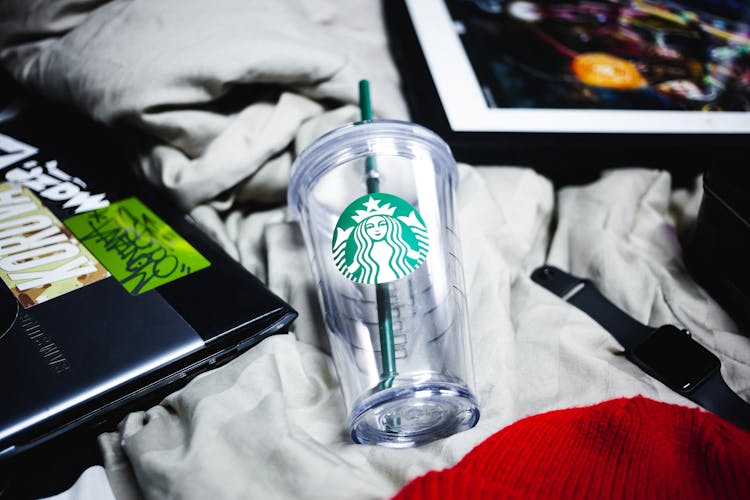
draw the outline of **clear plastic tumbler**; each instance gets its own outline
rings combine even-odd
[[[411,123],[377,119],[348,125],[322,136],[300,154],[294,165],[287,199],[293,215],[300,221],[334,360],[349,417],[349,431],[354,442],[404,448],[442,438],[474,426],[479,417],[479,408],[472,390],[474,384],[460,248],[454,212],[454,196],[458,178],[456,165],[448,146],[433,132]]]

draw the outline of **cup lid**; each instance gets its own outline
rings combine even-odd
[[[448,175],[452,182],[457,180],[458,174],[456,165],[449,147],[437,134],[422,126],[409,122],[394,120],[370,120],[348,124],[324,134],[303,150],[293,163],[287,194],[287,201],[294,219],[298,218],[304,189],[308,189],[315,185],[324,173],[340,165],[358,158],[383,154],[408,154],[409,149],[420,148],[436,156],[442,156],[450,161],[443,162],[449,167]],[[398,148],[398,142],[408,147]]]

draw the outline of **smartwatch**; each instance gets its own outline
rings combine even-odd
[[[557,268],[545,265],[533,271],[531,277],[533,281],[583,311],[603,327],[624,347],[627,358],[648,374],[682,395],[737,426],[750,431],[750,405],[732,390],[722,378],[719,358],[692,338],[688,330],[669,325],[654,327],[645,325],[635,320],[606,299],[589,280],[576,277]]]

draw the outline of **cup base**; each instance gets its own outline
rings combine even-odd
[[[396,387],[380,391],[368,398],[355,408],[350,417],[350,432],[353,442],[361,444],[374,444],[387,447],[402,448],[417,446],[472,428],[479,419],[479,408],[474,397],[466,387],[458,384],[439,382]]]

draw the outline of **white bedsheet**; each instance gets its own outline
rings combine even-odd
[[[722,359],[724,378],[746,399],[750,399],[750,339],[737,334],[736,326],[685,271],[677,236],[696,215],[701,189],[672,191],[669,174],[657,170],[627,169],[607,172],[594,184],[555,191],[551,183],[527,168],[460,166],[458,210],[481,420],[474,429],[416,449],[396,450],[350,444],[344,411],[298,227],[289,221],[285,207],[249,212],[246,203],[282,201],[292,158],[299,149],[335,125],[356,119],[356,79],[371,78],[375,105],[381,116],[403,118],[404,108],[374,2],[292,1],[42,1],[8,0],[11,14],[0,25],[0,60],[18,79],[61,101],[69,102],[104,122],[138,129],[144,138],[143,165],[151,180],[169,190],[217,241],[301,313],[290,334],[271,337],[221,369],[204,374],[154,408],[127,416],[118,432],[101,436],[110,483],[117,498],[384,498],[394,493],[408,480],[428,470],[450,466],[490,434],[526,415],[636,394],[687,405],[693,404],[650,378],[625,359],[617,342],[592,319],[529,281],[530,270],[546,261],[592,280],[615,303],[646,324],[682,324]]]
[[[406,108],[399,90],[399,79],[389,55],[378,3],[370,0],[343,1],[329,0],[159,0],[4,0],[0,17],[0,61],[17,79],[55,100],[76,106],[103,123],[136,128],[141,132],[142,166],[149,179],[172,194],[186,209],[239,185],[236,196],[256,202],[281,201],[291,162],[289,145],[302,123],[314,121],[327,107],[357,102],[357,81],[364,78],[370,79],[375,113],[391,118],[406,118]]]
[[[750,386],[750,340],[735,333],[735,326],[684,271],[674,220],[689,220],[695,198],[671,190],[667,173],[638,169],[609,172],[592,185],[553,192],[550,183],[530,170],[494,167],[476,168],[462,166],[458,203],[471,324],[471,336],[482,418],[474,429],[417,449],[395,450],[353,445],[346,434],[344,413],[297,227],[284,220],[284,209],[238,218],[218,228],[240,247],[262,249],[246,264],[269,277],[270,286],[301,312],[293,334],[271,338],[216,373],[206,374],[150,411],[131,415],[123,424],[120,438],[147,497],[202,498],[215,491],[228,498],[382,498],[390,495],[411,478],[426,471],[451,465],[493,432],[522,417],[547,410],[595,403],[609,398],[641,394],[662,401],[693,404],[644,374],[624,358],[617,342],[592,319],[529,281],[530,271],[545,260],[595,281],[609,298],[645,324],[675,323],[687,326],[699,340],[720,355],[728,383],[747,397]],[[208,222],[207,207],[193,211]],[[556,213],[557,227],[551,232],[551,219]]]

